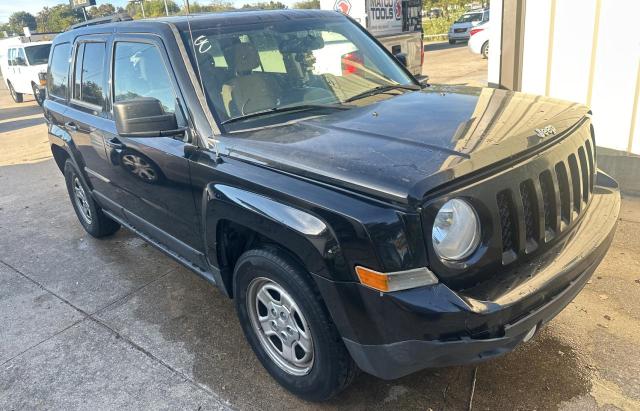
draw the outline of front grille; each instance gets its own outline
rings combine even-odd
[[[588,139],[583,141],[572,151],[547,168],[536,171],[537,175],[523,180],[514,187],[501,190],[496,194],[497,209],[502,241],[502,263],[506,265],[516,260],[518,255],[529,254],[550,241],[568,228],[584,212],[592,194],[595,174],[592,141]]]

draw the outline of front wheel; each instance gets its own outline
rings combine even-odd
[[[350,384],[358,371],[309,276],[286,252],[274,247],[247,251],[239,258],[234,271],[234,295],[236,308],[245,336],[259,360],[276,381],[296,395],[310,401],[324,401],[336,395]]]
[[[42,91],[34,84],[32,84],[32,86],[34,97],[38,105],[42,107],[42,106],[44,102],[44,96]]]
[[[16,92],[11,82],[8,82],[8,85],[9,91],[14,102],[18,103],[22,103],[23,101],[23,94],[21,93]]]

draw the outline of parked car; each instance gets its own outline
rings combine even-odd
[[[468,12],[464,14],[451,25],[448,34],[449,43],[454,44],[460,41],[461,42],[468,41],[470,37],[470,30],[478,25],[489,21],[490,13],[490,9],[481,9]]]
[[[233,299],[242,329],[255,354],[274,379],[299,397],[316,401],[329,399],[347,387],[360,370],[384,379],[395,379],[425,368],[469,363],[496,357],[529,340],[578,294],[602,259],[612,240],[621,204],[617,183],[595,167],[595,133],[588,108],[578,104],[499,89],[424,87],[360,25],[344,15],[329,11],[280,10],[232,12],[89,25],[72,29],[56,37],[49,61],[44,109],[53,156],[64,177],[72,205],[83,228],[93,237],[105,237],[125,226],[220,289],[221,293]],[[326,39],[338,37],[360,55],[358,60],[323,51]]]
[[[430,19],[432,19],[439,18],[443,16],[443,10],[440,8],[432,8],[426,13],[426,17]]]
[[[480,54],[484,59],[488,59],[489,47],[489,37],[490,23],[488,22],[481,25],[476,26],[470,30],[470,39],[468,45],[470,51],[475,54]]]
[[[51,41],[44,41],[12,45],[8,48],[1,61],[3,77],[5,83],[14,101],[18,103],[23,102],[23,94],[32,94],[39,105],[42,105],[44,94],[42,85],[38,74],[46,72],[49,53],[51,45]]]

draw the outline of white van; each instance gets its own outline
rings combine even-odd
[[[6,51],[2,53],[2,59],[0,62],[4,81],[11,94],[14,101],[18,103],[23,101],[23,94],[33,94],[38,104],[42,105],[44,95],[39,77],[39,73],[44,73],[47,69],[47,65],[51,44],[50,40],[41,42],[35,42],[9,45]]]

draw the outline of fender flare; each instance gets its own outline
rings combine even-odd
[[[216,268],[216,281],[223,292],[230,296],[232,295],[232,273],[226,272],[221,260],[221,241],[219,228],[225,221],[234,223],[251,230],[281,246],[293,254],[310,274],[329,278],[334,270],[344,269],[344,259],[338,242],[335,235],[328,224],[317,216],[311,213],[258,193],[225,184],[210,183],[204,191],[202,208],[206,253],[209,264]]]

